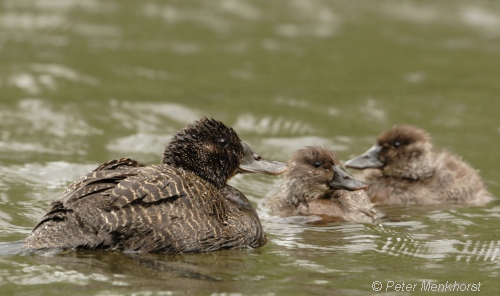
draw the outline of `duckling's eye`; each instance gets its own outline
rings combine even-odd
[[[219,145],[223,147],[227,147],[228,146],[228,142],[225,138],[221,138],[220,140],[219,138]]]
[[[315,161],[317,162],[314,162],[313,166],[316,168],[320,167],[322,165],[319,161]]]
[[[392,142],[392,146],[395,148],[399,148],[401,145],[402,144],[398,141],[397,141],[393,143]]]

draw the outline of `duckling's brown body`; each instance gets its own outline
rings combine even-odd
[[[376,213],[368,197],[363,189],[367,185],[355,179],[344,171],[335,153],[322,147],[308,147],[298,149],[291,157],[288,163],[289,169],[285,174],[277,194],[268,200],[267,204],[272,214],[283,217],[296,216],[320,216],[322,222],[341,221],[351,221],[365,223],[374,223]]]
[[[200,157],[205,157],[203,151],[191,157],[195,164],[182,165],[178,155],[168,156],[182,151],[168,152],[169,149],[175,149],[175,140],[180,146],[192,135],[179,133],[166,152],[162,164],[146,166],[127,158],[115,160],[105,163],[73,183],[65,192],[62,198],[52,204],[50,209],[34,229],[32,233],[25,241],[25,247],[34,249],[55,248],[119,250],[137,252],[157,252],[174,253],[203,252],[240,247],[259,247],[266,243],[265,235],[255,210],[241,192],[225,184],[230,177],[235,174],[238,163],[243,157],[243,149],[238,138],[229,139],[237,135],[217,136],[216,141],[209,139],[204,148],[199,144],[201,150],[207,148],[207,154],[219,149],[224,155],[227,145],[220,149],[217,142],[223,137],[235,148],[227,153],[234,158],[234,163],[225,161],[225,156],[221,156],[221,162],[213,164],[211,160],[206,161],[206,172],[198,174],[184,168],[193,165],[193,170],[206,160],[195,161]],[[210,174],[210,165],[221,166],[221,172]],[[218,125],[217,121],[203,120],[195,124]],[[223,178],[218,178],[216,174],[224,174]],[[193,139],[199,140],[196,134]]]
[[[348,191],[346,190],[335,190],[328,198],[308,199],[308,211],[303,214],[310,215],[316,215],[321,217],[323,222],[331,222],[335,221],[346,222],[371,223],[375,223],[377,218],[377,212],[373,206],[365,190]]]
[[[396,126],[380,134],[377,144],[364,154],[346,162],[346,166],[359,169],[364,169],[364,179],[369,185],[367,192],[373,202],[383,204],[423,204],[428,205],[441,204],[481,205],[491,201],[491,195],[486,189],[477,171],[460,159],[446,151],[438,152],[433,151],[430,137],[424,130],[411,126]]]

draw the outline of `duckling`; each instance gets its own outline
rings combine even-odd
[[[459,158],[446,151],[435,152],[429,134],[420,128],[408,125],[396,125],[380,134],[375,145],[363,154],[346,162],[346,168],[365,169],[364,174],[365,180],[369,185],[367,192],[373,202],[384,204],[418,204],[429,205],[444,204],[483,205],[491,200],[491,195],[486,189],[477,171]]]
[[[124,158],[108,161],[70,185],[59,200],[52,203],[49,210],[24,241],[25,247],[31,249],[92,249],[134,252],[152,252],[175,253],[206,252],[224,249],[247,247],[257,248],[264,245],[267,240],[256,212],[243,194],[226,184],[237,172],[260,172],[270,174],[280,174],[287,169],[285,163],[265,160],[240,139],[233,129],[214,119],[203,118],[176,133],[166,147],[160,164],[146,166],[132,159]]]
[[[336,153],[323,147],[313,146],[307,146],[293,153],[288,162],[289,169],[284,175],[277,194],[268,200],[267,205],[272,215],[284,217],[295,216],[320,216],[321,222],[344,221],[350,221],[364,223],[375,223],[376,212],[364,190],[367,185],[348,174],[342,166]]]

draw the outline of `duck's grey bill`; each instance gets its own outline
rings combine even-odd
[[[342,189],[350,191],[365,189],[368,186],[365,183],[355,178],[344,170],[341,166],[333,166],[334,176],[332,180],[329,184],[332,187],[338,189]]]
[[[281,162],[267,160],[263,158],[244,142],[240,142],[244,149],[244,156],[238,168],[238,173],[262,173],[274,175],[278,175],[284,173],[288,168],[286,164]]]
[[[381,151],[382,147],[377,145],[374,145],[367,151],[361,155],[345,162],[345,166],[349,168],[360,169],[371,168],[375,168],[382,167],[383,163],[378,159],[379,152]]]

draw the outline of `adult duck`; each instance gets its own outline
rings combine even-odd
[[[123,158],[104,163],[69,186],[60,199],[52,203],[48,211],[25,241],[25,247],[32,249],[94,249],[133,252],[153,252],[176,253],[203,252],[242,247],[260,247],[266,243],[266,238],[258,217],[252,206],[241,192],[227,185],[227,181],[238,172],[261,172],[269,174],[279,174],[286,170],[286,164],[263,159],[241,140],[233,129],[214,119],[203,118],[176,133],[166,147],[160,164],[146,166],[134,160]]]

